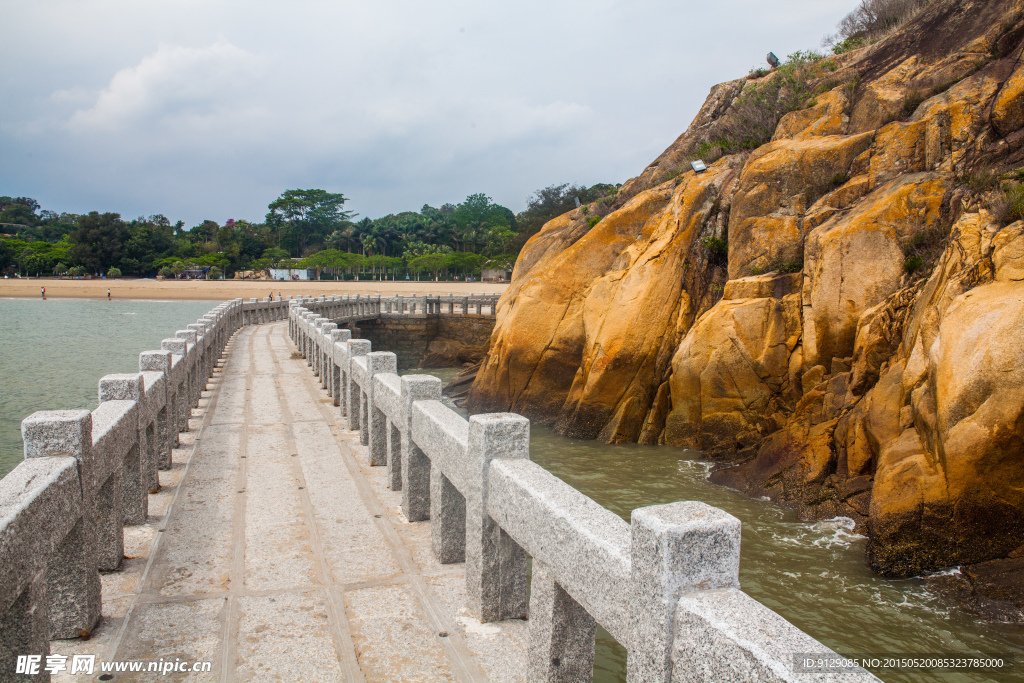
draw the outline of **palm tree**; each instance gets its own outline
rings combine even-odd
[[[365,218],[353,226],[353,232],[352,236],[355,240],[363,249],[363,255],[366,255],[364,239],[366,235],[371,234],[373,230],[374,224],[373,219]]]

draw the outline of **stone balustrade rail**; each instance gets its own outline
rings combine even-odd
[[[25,460],[0,480],[0,680],[22,680],[14,674],[17,654],[49,654],[49,640],[87,636],[100,620],[102,599],[99,571],[117,569],[124,555],[124,526],[142,524],[147,520],[148,494],[159,489],[158,470],[171,468],[171,449],[178,445],[178,433],[189,429],[188,419],[231,336],[242,323],[244,304],[238,299],[224,303],[160,344],[162,349],[140,353],[138,373],[106,375],[98,383],[99,406],[94,410],[37,411],[22,421]],[[45,671],[34,680],[50,680]]]
[[[330,319],[347,323],[379,318],[418,317],[445,315],[494,315],[500,294],[439,295],[414,295],[400,295],[383,297],[379,295],[322,295],[318,297],[252,298],[242,304],[242,325],[258,324],[287,319],[290,304],[295,302],[307,309]]]
[[[354,339],[334,321],[342,318],[324,302],[289,302],[289,334],[368,451],[371,465],[386,466],[391,489],[401,491],[402,512],[410,522],[430,520],[433,553],[440,563],[464,563],[470,611],[483,622],[529,617],[530,681],[592,680],[596,626],[600,624],[627,650],[628,681],[877,681],[867,670],[838,674],[802,673],[797,656],[838,657],[835,653],[742,591],[739,584],[740,520],[702,502],[682,502],[634,509],[629,523],[529,460],[529,420],[511,413],[472,415],[468,421],[441,402],[441,381],[429,375],[398,375],[394,353],[373,351],[368,340]],[[533,559],[529,588],[527,555]]]

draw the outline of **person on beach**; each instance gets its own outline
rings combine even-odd
[[[109,288],[108,287],[107,295],[108,301],[111,299],[111,293]]]
[[[44,300],[45,298],[45,287],[41,287],[41,296]]]

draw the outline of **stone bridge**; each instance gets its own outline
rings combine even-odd
[[[426,375],[398,376],[395,353],[376,351],[341,325],[388,315],[470,315],[495,301],[426,296],[226,302],[140,359],[139,372],[103,377],[96,411],[40,411],[23,420],[26,459],[0,481],[0,680],[153,680],[168,672],[191,680],[586,681],[592,678],[596,627],[603,626],[626,650],[629,681],[876,680],[868,674],[802,674],[800,655],[835,656],[827,648],[739,590],[740,521],[724,512],[695,501],[637,509],[627,523],[529,460],[529,421],[515,414],[473,415],[468,421],[441,402],[441,381]]]
[[[494,326],[498,294],[441,295],[409,296],[324,296],[306,301],[316,307],[320,313],[353,333],[353,337],[368,339],[376,346],[396,353],[399,369],[418,367],[425,361],[432,367],[460,366],[465,360],[474,361],[482,359]],[[278,319],[287,312],[280,301],[250,299],[243,312],[243,324],[267,322]],[[441,342],[438,352],[430,353],[434,342]]]

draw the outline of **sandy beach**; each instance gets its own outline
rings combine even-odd
[[[508,283],[408,281],[326,281],[186,280],[126,279],[101,280],[64,280],[52,278],[12,279],[0,279],[0,297],[40,298],[40,288],[45,286],[47,298],[106,298],[108,287],[112,298],[125,299],[224,300],[235,298],[268,297],[272,291],[274,296],[349,294],[503,293]]]

